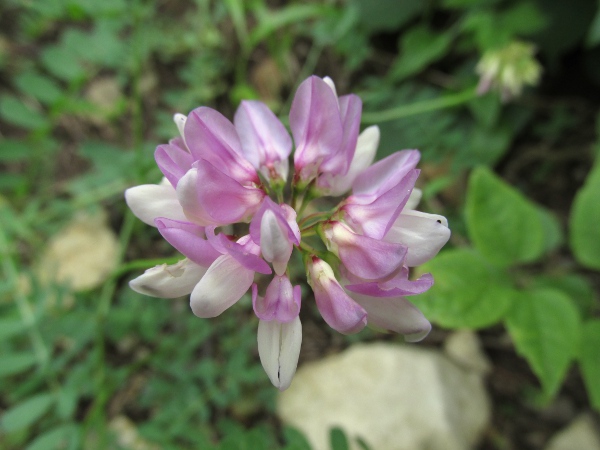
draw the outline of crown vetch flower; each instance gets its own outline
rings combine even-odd
[[[257,339],[260,360],[271,382],[282,391],[290,385],[297,366],[302,338],[302,328],[299,316],[302,295],[297,270],[289,261],[294,250],[300,253],[317,308],[327,324],[344,335],[357,332],[367,325],[380,330],[402,333],[410,343],[425,338],[432,326],[406,297],[426,291],[434,283],[430,273],[412,281],[409,269],[434,257],[450,237],[447,221],[443,216],[415,211],[422,193],[413,186],[420,172],[416,167],[420,157],[418,150],[401,150],[372,165],[379,140],[379,128],[372,125],[359,134],[362,101],[355,95],[338,96],[332,79],[312,76],[300,84],[290,110],[290,127],[293,140],[281,121],[260,101],[243,101],[235,114],[233,123],[213,109],[203,107],[173,118],[181,136],[157,147],[154,157],[165,178],[159,184],[131,187],[124,195],[133,213],[147,224],[156,226],[160,234],[186,258],[173,265],[156,266],[130,282],[131,288],[146,295],[168,298],[190,295],[190,305],[194,315],[207,318],[221,314],[251,290],[253,310],[259,321]],[[349,196],[331,208],[306,212],[311,201],[319,197],[336,197],[351,191]],[[289,159],[294,145],[294,174],[290,176]]]

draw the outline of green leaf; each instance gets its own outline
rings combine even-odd
[[[556,248],[563,242],[564,238],[561,226],[554,214],[547,210],[539,206],[537,212],[540,218],[544,235],[544,254]]]
[[[466,167],[473,167],[481,164],[490,166],[496,163],[507,151],[512,141],[514,131],[509,126],[499,126],[499,127],[488,129],[481,127],[474,127],[470,133],[469,140],[466,146],[467,151],[458,155],[456,159]]]
[[[397,30],[419,15],[425,8],[425,2],[409,0],[354,0],[354,3],[358,5],[360,12],[360,18],[361,24],[368,32],[391,31]]]
[[[3,430],[10,433],[11,432],[20,430],[34,423],[44,415],[50,408],[54,402],[55,398],[52,393],[44,393],[29,398],[6,411],[3,415],[0,424]]]
[[[590,400],[591,404],[596,410],[600,411],[600,320],[596,319],[584,323],[582,330],[582,342],[579,360],[583,377]]]
[[[545,242],[546,230],[542,222],[538,207],[527,199],[519,192],[507,184],[488,169],[480,166],[474,170],[470,176],[466,202],[466,219],[470,237],[478,250],[491,262],[501,267],[506,267],[514,264],[534,261],[542,255],[546,247]]]
[[[0,358],[0,377],[9,376],[17,374],[33,367],[36,362],[36,358],[34,354],[28,353],[16,353],[14,354],[3,354]]]
[[[600,2],[598,2],[598,8],[594,17],[592,24],[591,24],[587,34],[586,43],[588,47],[592,47],[600,43]]]
[[[453,36],[449,33],[435,33],[425,26],[420,26],[412,28],[401,37],[401,54],[392,67],[390,76],[394,81],[399,81],[419,72],[425,68],[430,64],[443,56],[451,43]]]
[[[1,318],[0,321],[0,341],[4,341],[11,337],[25,332],[27,328],[23,321],[19,319]],[[7,211],[2,211],[5,213]]]
[[[36,437],[26,448],[26,450],[60,450],[68,448],[75,448],[74,443],[77,438],[77,427],[73,424],[66,424],[49,430]]]
[[[418,296],[411,297],[411,301],[424,312],[430,320],[448,328],[480,328],[492,325],[502,319],[509,308],[516,294],[511,285],[508,276],[502,271],[494,267],[476,251],[469,249],[455,249],[444,251],[435,258],[421,267],[420,271],[433,273],[435,277],[435,283],[430,290]]]
[[[16,97],[11,95],[4,95],[0,100],[0,117],[6,121],[14,125],[30,130],[40,129],[45,127],[49,124],[47,118],[40,112],[26,104]]]
[[[546,399],[550,399],[557,391],[560,386],[570,364],[578,350],[580,334],[580,320],[577,308],[564,293],[556,290],[546,289],[536,289],[524,293],[514,304],[506,319],[507,328],[513,340],[518,353],[526,359],[541,382]]]
[[[346,436],[344,432],[341,428],[335,427],[330,430],[330,444],[331,450],[349,450],[349,443]]]
[[[283,434],[286,444],[283,450],[311,450],[310,444],[306,438],[301,432],[294,428],[288,427],[283,428]]]
[[[23,140],[9,139],[0,140],[0,161],[6,162],[10,162],[26,160],[32,157],[35,152],[35,145]]]
[[[50,105],[62,98],[63,92],[56,82],[50,78],[41,75],[32,70],[18,75],[15,79],[15,83],[22,93],[29,95],[38,100],[43,104]]]
[[[575,303],[583,317],[588,316],[591,312],[594,305],[594,291],[587,278],[576,274],[567,274],[563,275],[551,274],[543,274],[535,277],[534,284],[534,288],[547,288],[559,290],[568,296]]]
[[[55,76],[65,81],[69,82],[79,80],[85,78],[86,73],[83,67],[77,58],[75,58],[71,50],[63,46],[56,45],[54,46],[48,46],[42,51],[41,60],[47,70]]]
[[[479,96],[469,101],[468,106],[474,119],[486,128],[489,128],[496,124],[500,115],[501,109],[500,97],[496,94],[491,92],[487,94]]]
[[[600,158],[599,158],[587,179],[584,186],[578,192],[575,197],[570,217],[570,245],[573,251],[575,257],[580,264],[593,269],[600,269]]]
[[[262,9],[257,12],[258,23],[252,30],[249,35],[250,46],[253,47],[266,39],[276,31],[281,28],[286,27],[312,19],[322,19],[327,15],[335,11],[330,6],[316,3],[311,4],[290,4],[283,8],[275,10]]]

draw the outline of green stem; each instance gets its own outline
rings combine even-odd
[[[387,110],[376,112],[366,112],[362,114],[362,122],[366,124],[380,123],[429,112],[452,107],[465,103],[477,96],[475,88],[470,88],[463,91],[432,99],[401,106]]]
[[[324,252],[316,249],[310,245],[303,241],[300,244],[300,249],[313,255],[319,256],[322,260]]]
[[[113,271],[110,278],[116,279],[129,272],[141,269],[145,270],[159,265],[165,264],[170,265],[176,263],[183,258],[180,255],[175,257],[169,258],[144,259],[140,259],[132,261],[122,264]]]
[[[319,212],[311,214],[301,219],[298,224],[301,229],[304,226],[309,222],[314,221],[319,221],[322,219],[327,219],[334,213],[331,211],[328,211],[324,212]],[[312,227],[315,223],[311,223],[311,224],[306,227],[308,228]]]
[[[27,330],[37,361],[39,367],[45,367],[49,359],[49,351],[46,346],[39,330],[32,307],[29,302],[27,297],[18,286],[18,282],[19,272],[12,258],[5,231],[0,226],[0,254],[2,261],[2,265],[5,276],[8,280],[16,302],[17,307],[21,316],[21,319]]]
[[[106,371],[105,324],[114,296],[117,285],[117,279],[114,277],[106,281],[101,291],[96,312],[96,324],[95,357],[96,371],[95,384],[96,392],[95,399],[87,419],[88,426],[103,415],[105,407],[110,397],[110,393],[107,389],[106,384],[106,380],[107,376]],[[126,213],[119,236],[119,250],[118,261],[120,262],[124,259],[125,252],[130,240],[135,222],[135,216],[128,210]],[[101,441],[107,439],[103,433],[99,438]]]

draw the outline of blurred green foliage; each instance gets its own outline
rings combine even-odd
[[[427,294],[412,298],[433,322],[447,328],[481,328],[504,322],[516,348],[540,379],[545,401],[555,395],[572,361],[578,361],[593,406],[600,409],[599,302],[587,275],[600,269],[600,157],[576,195],[565,232],[565,221],[526,196],[528,182],[547,181],[560,162],[544,159],[522,186],[511,186],[491,170],[496,166],[509,167],[523,138],[552,146],[580,123],[567,103],[541,109],[534,89],[512,104],[503,104],[497,92],[475,96],[475,65],[485,51],[500,48],[519,38],[536,43],[548,77],[561,77],[561,58],[573,53],[590,84],[600,82],[600,67],[594,63],[600,50],[600,10],[596,1],[440,0],[429,1],[367,0],[287,2],[248,1],[74,0],[29,1],[5,0],[0,5],[0,229],[0,371],[1,393],[0,448],[14,449],[128,448],[120,439],[114,418],[130,417],[137,437],[150,448],[255,449],[309,449],[309,444],[299,432],[282,426],[274,419],[275,394],[257,361],[255,323],[248,298],[216,320],[199,320],[189,313],[186,300],[163,301],[143,297],[129,290],[125,282],[151,258],[172,257],[172,251],[157,243],[157,233],[142,226],[125,209],[121,193],[129,186],[161,179],[152,157],[153,147],[175,135],[171,114],[210,104],[230,116],[242,98],[262,98],[284,118],[296,85],[309,74],[331,75],[343,91],[356,90],[364,100],[364,123],[379,123],[382,137],[379,158],[402,148],[421,148],[428,182],[424,190],[427,207],[450,217],[454,238],[451,246],[421,270],[434,273],[437,285]],[[108,209],[110,225],[119,232],[119,265],[101,288],[75,294],[65,286],[42,281],[35,266],[48,240],[80,210]],[[340,430],[331,430],[332,449],[348,448],[348,440]],[[443,196],[458,185],[460,193]],[[470,172],[466,188],[460,182]],[[569,264],[553,264],[561,257]]]

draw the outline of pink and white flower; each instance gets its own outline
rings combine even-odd
[[[356,95],[338,96],[332,79],[312,76],[300,84],[291,107],[289,120],[292,138],[280,120],[261,101],[243,101],[235,114],[233,123],[216,111],[205,106],[174,117],[180,136],[156,148],[155,159],[165,179],[159,184],[133,187],[125,192],[126,201],[135,215],[158,231],[185,259],[173,265],[156,266],[130,282],[131,288],[146,295],[169,298],[189,295],[193,314],[205,318],[218,316],[251,291],[253,309],[258,321],[257,343],[261,362],[271,382],[282,391],[289,387],[297,367],[302,339],[300,312],[302,292],[299,269],[289,261],[304,261],[306,282],[312,289],[317,308],[326,323],[342,334],[356,333],[366,326],[403,334],[408,342],[423,339],[432,328],[427,320],[406,298],[428,290],[434,282],[430,273],[411,280],[409,268],[422,264],[435,256],[451,236],[445,217],[416,211],[421,192],[413,187],[420,173],[416,166],[421,156],[417,150],[401,150],[372,165],[379,140],[379,130],[375,125],[359,133],[362,102]],[[336,205],[322,201],[308,214],[306,206],[317,197],[338,197],[350,191],[350,195]],[[293,149],[294,173],[290,176],[289,159]],[[242,237],[231,235],[232,231],[246,229]],[[287,202],[285,192],[292,193]]]

